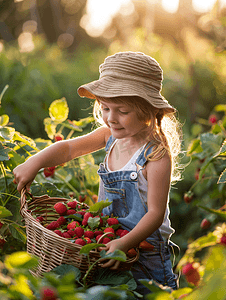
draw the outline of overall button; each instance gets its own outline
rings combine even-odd
[[[137,173],[135,172],[131,172],[130,177],[130,179],[135,180],[137,179]]]

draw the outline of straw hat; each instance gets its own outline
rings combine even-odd
[[[153,58],[140,52],[133,52],[130,51],[126,52],[120,52],[106,58],[99,68],[100,76],[98,80],[83,85],[78,88],[78,94],[82,97],[86,97],[94,100],[96,96],[109,98],[109,97],[132,96],[137,96],[141,97],[157,108],[163,108],[167,112],[175,112],[175,110],[161,94],[163,76],[163,72],[157,61]]]

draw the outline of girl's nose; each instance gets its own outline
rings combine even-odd
[[[111,123],[116,123],[117,122],[117,118],[114,112],[110,111],[108,115],[108,122]]]

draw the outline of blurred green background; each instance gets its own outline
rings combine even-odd
[[[107,0],[103,1],[97,0],[0,0],[0,92],[7,85],[9,86],[4,95],[0,109],[0,113],[9,114],[11,125],[18,131],[34,139],[40,137],[47,138],[43,123],[44,118],[48,116],[48,109],[53,100],[65,97],[69,106],[69,119],[76,120],[89,116],[92,112],[92,103],[87,99],[81,99],[77,94],[77,88],[83,84],[99,78],[98,68],[106,56],[119,51],[140,51],[152,56],[159,62],[164,72],[163,95],[178,111],[178,117],[183,125],[183,150],[185,151],[190,141],[204,128],[209,128],[208,119],[215,105],[225,103],[226,87],[226,7],[225,1],[194,1],[190,0],[166,1]],[[202,234],[200,223],[205,214],[193,204],[189,205],[183,201],[183,195],[195,181],[195,172],[198,164],[189,165],[189,160],[184,153],[184,163],[188,164],[183,175],[184,179],[173,188],[171,194],[171,220],[176,232],[172,239],[179,244],[182,250],[186,248],[188,240]],[[197,6],[198,2],[204,3],[203,8]]]

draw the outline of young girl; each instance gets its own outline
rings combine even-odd
[[[137,291],[144,295],[151,292],[139,282],[139,279],[152,279],[163,285],[177,289],[177,276],[173,273],[170,258],[170,237],[174,232],[169,220],[169,191],[172,180],[179,179],[179,174],[177,170],[178,163],[177,159],[180,152],[180,135],[178,123],[174,115],[176,111],[161,94],[162,81],[163,77],[161,68],[155,59],[142,53],[136,52],[120,52],[106,58],[104,62],[100,67],[100,79],[79,87],[78,92],[79,96],[95,99],[94,108],[94,115],[103,125],[89,134],[76,138],[55,143],[41,151],[13,170],[19,192],[24,187],[29,188],[37,173],[41,168],[59,165],[77,157],[96,151],[105,147],[107,154],[98,171],[100,177],[99,200],[107,199],[113,203],[103,210],[104,214],[117,216],[123,228],[129,230],[128,234],[119,239],[113,240],[107,244],[105,249],[109,252],[119,249],[126,252],[145,240],[150,244],[149,250],[141,248],[139,260],[133,265],[131,270],[138,285]],[[119,261],[109,260],[102,265],[116,270],[119,266]]]

